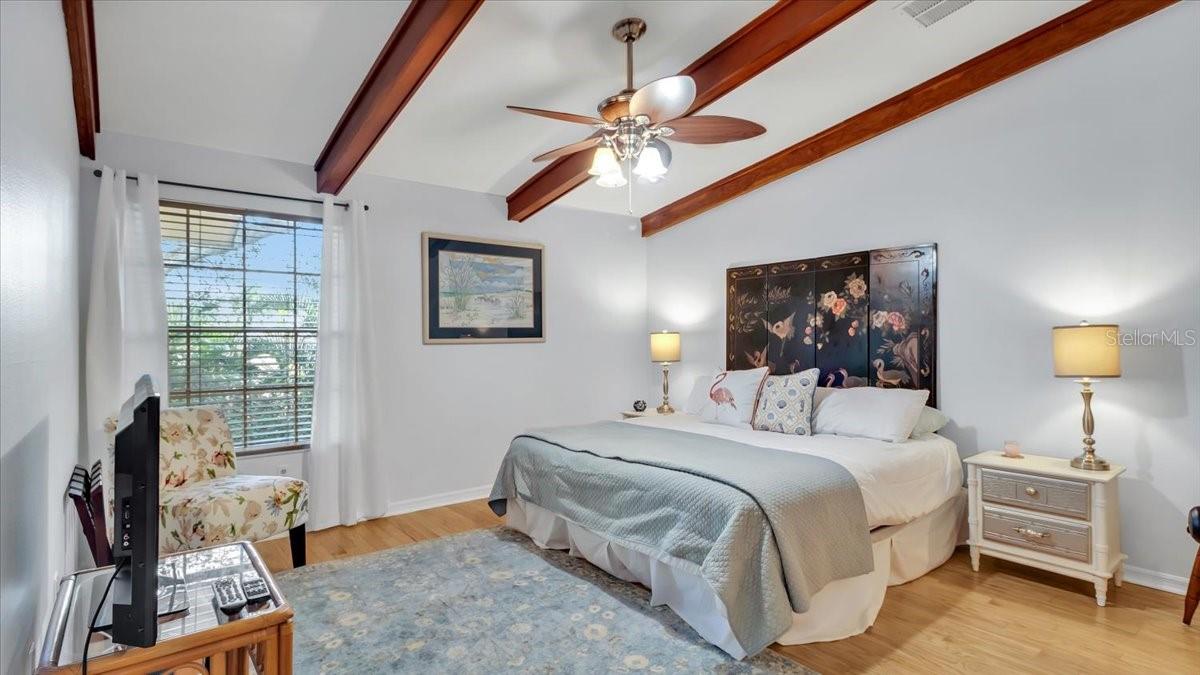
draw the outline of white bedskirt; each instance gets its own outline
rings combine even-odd
[[[872,532],[874,572],[833,582],[814,595],[808,613],[794,614],[791,628],[777,640],[784,645],[837,640],[859,634],[872,625],[883,603],[888,586],[906,583],[943,564],[951,555],[956,545],[964,541],[966,492],[959,492],[932,512],[906,524],[879,528]],[[667,605],[707,640],[739,660],[747,655],[732,633],[724,604],[700,574],[696,564],[608,539],[547,510],[519,499],[509,499],[506,519],[509,526],[528,535],[539,547],[570,551],[622,580],[637,582],[651,589],[651,605]]]

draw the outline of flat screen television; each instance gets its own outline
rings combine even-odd
[[[158,590],[159,422],[160,400],[149,375],[143,375],[136,383],[133,396],[123,404],[118,420],[114,452],[114,495],[113,558],[117,571],[112,587],[111,634],[114,642],[132,646],[146,647],[156,644],[159,607]]]

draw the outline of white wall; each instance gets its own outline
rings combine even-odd
[[[948,432],[966,456],[1017,438],[1028,451],[1066,457],[1078,454],[1081,406],[1078,384],[1052,377],[1049,327],[1082,319],[1119,322],[1124,330],[1200,330],[1200,41],[1200,3],[1180,4],[647,240],[649,326],[681,329],[684,353],[678,384],[723,361],[723,271],[729,266],[818,256],[878,247],[934,242],[939,246],[940,403],[954,421]],[[1123,542],[1132,566],[1184,577],[1196,547],[1184,531],[1186,510],[1200,503],[1200,347],[1160,346],[1125,348],[1123,379],[1098,383],[1095,404],[1099,454],[1129,467],[1121,483]]]
[[[527,427],[610,419],[636,399],[648,396],[643,373],[650,370],[645,336],[645,247],[630,218],[553,207],[525,224],[508,223],[502,197],[361,175],[340,195],[368,202],[368,246],[375,304],[372,318],[377,344],[385,345],[377,370],[386,418],[378,420],[375,437],[387,439],[394,510],[478,497],[490,483],[511,437]],[[420,239],[422,230],[544,243],[546,343],[522,344],[422,345]],[[136,137],[104,133],[99,137],[98,160],[130,172],[151,171],[163,179],[287,195],[311,195],[314,178],[309,166]],[[296,203],[162,187],[163,197],[320,215]],[[83,171],[84,210],[91,211],[98,182],[87,165]],[[288,458],[255,459],[242,467],[275,472],[279,466],[295,466]]]
[[[0,673],[29,672],[28,654],[33,641],[40,638],[59,576],[73,568],[79,529],[65,507],[64,493],[79,451],[78,393],[79,389],[77,266],[78,149],[63,16],[60,3],[0,2],[0,627]]]

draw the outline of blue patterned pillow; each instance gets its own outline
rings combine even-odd
[[[765,380],[753,421],[753,429],[800,435],[812,435],[811,422],[814,392],[817,386],[820,373],[819,369],[815,368],[789,375],[769,376]]]

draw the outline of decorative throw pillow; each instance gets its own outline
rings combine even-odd
[[[683,409],[686,414],[693,415],[699,415],[708,399],[708,390],[713,378],[710,370],[710,374],[703,375],[695,377],[693,385]]]
[[[753,429],[800,435],[811,435],[811,417],[813,405],[813,398],[820,374],[819,369],[815,368],[792,374],[766,377],[753,420]]]
[[[725,371],[717,374],[711,379],[707,392],[708,398],[700,412],[701,421],[748,428],[753,416],[762,384],[769,368],[764,367],[751,370],[733,371]]]

